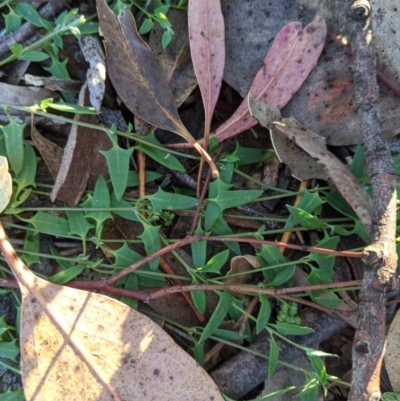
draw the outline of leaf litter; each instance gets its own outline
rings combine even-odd
[[[24,392],[27,401],[54,400],[55,391],[62,400],[105,401],[109,400],[120,401],[135,399],[146,400],[223,400],[216,385],[200,365],[183,350],[152,320],[124,304],[106,296],[52,284],[34,275],[19,258],[6,238],[3,227],[0,222],[0,247],[6,260],[18,281],[22,298],[22,323],[20,332],[21,362]],[[11,177],[8,172],[7,160],[2,156],[0,160],[1,178],[1,194],[8,195],[0,199],[2,210],[6,206],[11,194]]]

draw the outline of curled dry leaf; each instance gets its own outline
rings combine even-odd
[[[241,256],[236,256],[231,259],[230,268],[229,272],[226,274],[226,278],[224,278],[224,283],[229,285],[238,284],[248,284],[251,280],[251,270],[261,267],[260,262],[258,257],[253,255],[243,255]],[[231,293],[235,296],[242,299],[244,294],[238,293]],[[238,276],[231,277],[231,275],[239,274],[237,273],[242,273]]]
[[[399,344],[400,346],[399,338],[400,340],[400,309],[396,314],[391,324],[387,337],[387,342],[385,358],[385,366],[389,376],[392,387],[395,392],[400,392],[400,372],[399,367],[400,349]]]
[[[18,257],[5,237],[3,228],[0,222],[0,247],[7,262],[18,280],[22,296],[21,336],[20,340],[23,384],[26,401],[42,401],[54,400],[55,395],[63,400],[108,401],[144,400],[167,401],[196,401],[223,400],[215,384],[204,370],[185,352],[156,324],[147,317],[116,300],[101,295],[52,284],[35,276]]]
[[[63,155],[63,149],[43,136],[39,132],[36,128],[32,122],[31,127],[31,137],[37,149],[41,155],[49,170],[54,180],[56,179],[59,169]]]
[[[249,109],[252,116],[259,121],[262,126],[270,128],[271,139],[276,153],[280,161],[285,164],[289,168],[292,175],[299,180],[320,179],[326,180],[328,177],[323,168],[316,160],[285,136],[280,134],[273,125],[272,122],[281,120],[281,116],[279,110],[269,108],[265,103],[256,100],[250,92],[248,99],[249,103]],[[324,145],[325,143],[324,139],[316,135],[316,139]],[[301,129],[301,125],[296,122],[298,124],[296,127]]]
[[[371,198],[354,176],[339,159],[327,150],[323,139],[313,132],[302,126],[293,117],[280,119],[276,120],[276,110],[272,110],[265,104],[254,99],[250,99],[250,104],[256,106],[254,109],[251,105],[252,110],[260,121],[260,124],[267,128],[274,128],[279,131],[300,148],[318,162],[335,185],[343,197],[351,206],[368,232],[370,232],[372,221],[372,202]]]
[[[106,58],[109,76],[119,96],[131,112],[154,126],[174,133],[184,138],[197,150],[212,168],[214,177],[218,177],[218,170],[210,157],[186,129],[179,116],[175,101],[155,58],[149,46],[143,41],[138,33],[135,21],[131,13],[127,10],[118,18],[109,8],[104,0],[97,0],[97,6],[101,30],[105,40]]]
[[[67,202],[71,206],[76,206],[87,186],[92,189],[95,182],[100,174],[107,178],[109,174],[106,159],[99,152],[99,150],[109,150],[112,146],[111,141],[105,132],[95,130],[75,124],[73,124],[69,133],[68,140],[63,152],[63,156],[51,195],[51,199],[53,202],[57,199]],[[98,121],[97,117],[93,115],[78,115],[74,118],[79,121],[97,125]],[[87,84],[82,87],[79,97],[79,105],[87,104],[86,99],[86,94]]]

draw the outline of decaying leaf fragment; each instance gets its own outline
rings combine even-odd
[[[218,171],[214,163],[208,154],[195,140],[182,123],[177,110],[175,101],[155,58],[149,46],[143,41],[138,33],[135,21],[131,13],[126,10],[122,16],[117,17],[109,8],[104,0],[97,0],[97,6],[100,25],[104,39],[106,51],[106,59],[109,76],[119,96],[131,112],[154,126],[177,134],[189,142],[202,156],[212,169],[214,178],[218,176]]]
[[[386,353],[384,358],[385,360],[385,366],[389,376],[392,387],[395,392],[400,392],[400,374],[399,365],[400,349],[399,345],[400,333],[400,311],[398,311],[395,316],[392,322],[387,336],[387,340]]]
[[[73,124],[70,131],[67,143],[64,149],[61,163],[50,198],[53,202],[57,199],[67,202],[71,206],[76,206],[87,186],[93,187],[95,181],[100,174],[107,178],[109,174],[106,159],[99,152],[99,150],[110,150],[112,146],[111,141],[106,133],[81,126],[77,124]],[[97,117],[93,115],[76,115],[76,120],[96,125],[99,123]],[[79,104],[83,105],[86,104],[85,100],[87,85],[83,85],[79,98]]]
[[[184,351],[155,323],[145,316],[118,301],[102,295],[56,285],[45,281],[34,275],[18,257],[5,237],[3,228],[0,222],[0,247],[7,262],[18,280],[22,294],[21,345],[22,375],[26,401],[44,401],[53,400],[55,395],[62,400],[108,401],[144,400],[167,401],[196,401],[223,400],[215,384],[204,370]]]
[[[292,117],[275,120],[276,115],[276,111],[271,110],[266,104],[253,99],[252,103],[258,106],[254,108],[250,105],[254,117],[258,119],[261,125],[267,128],[272,127],[279,131],[290,140],[318,162],[335,185],[343,197],[350,204],[369,234],[371,229],[372,219],[372,202],[371,198],[354,176],[339,159],[327,150],[323,140],[316,134],[302,126]]]

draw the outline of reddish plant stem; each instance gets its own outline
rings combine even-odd
[[[182,295],[185,299],[190,308],[192,309],[196,317],[200,323],[204,323],[205,322],[205,318],[197,309],[192,300],[191,296],[187,292],[183,292]],[[160,258],[160,266],[164,272],[165,272],[171,275],[175,275],[175,273],[168,263],[162,258]],[[183,285],[183,284],[182,280],[178,279],[173,279],[173,282],[177,285]]]
[[[361,252],[343,251],[336,251],[322,248],[303,246],[265,240],[260,240],[248,238],[218,237],[212,236],[208,237],[201,234],[195,234],[197,235],[188,236],[152,254],[147,256],[124,269],[106,280],[108,285],[112,285],[116,283],[117,280],[134,271],[143,265],[154,259],[174,250],[195,242],[203,240],[210,241],[238,242],[265,245],[280,246],[305,252],[312,252],[334,256],[361,258],[363,254]]]

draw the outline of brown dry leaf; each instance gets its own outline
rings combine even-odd
[[[7,261],[19,283],[22,295],[22,323],[20,339],[24,393],[27,401],[45,401],[54,400],[56,396],[61,400],[110,401],[142,400],[169,401],[196,401],[223,400],[215,384],[204,370],[167,335],[158,325],[145,316],[118,301],[102,295],[52,284],[37,277],[22,263],[5,237],[4,231],[0,223],[0,246]]]
[[[175,100],[166,82],[162,72],[150,48],[141,38],[137,30],[135,20],[129,10],[125,10],[122,16],[117,17],[109,8],[104,0],[96,0],[97,5],[100,27],[105,40],[108,73],[115,89],[122,100],[131,112],[151,124],[161,129],[172,132],[182,137],[194,147],[211,167],[214,178],[218,177],[218,171],[212,159],[187,130],[183,124],[178,113]]]
[[[258,257],[253,255],[243,255],[239,256],[236,256],[231,259],[230,269],[223,280],[225,284],[231,285],[248,284],[251,280],[251,271],[260,267],[260,262]],[[239,298],[243,298],[243,294],[234,292],[231,293],[235,296]],[[241,272],[241,275],[232,277],[230,276]],[[244,274],[248,272],[250,274]]]
[[[288,166],[292,175],[299,180],[320,179],[326,180],[328,177],[323,168],[318,162],[284,135],[281,135],[272,124],[273,121],[281,120],[281,116],[279,110],[272,109],[265,107],[265,103],[258,101],[250,94],[248,102],[251,115],[257,119],[263,127],[270,127],[271,139],[276,153],[280,161]],[[322,145],[326,144],[323,138],[316,136],[316,139],[320,141]],[[296,129],[302,126],[297,123]]]
[[[391,324],[387,337],[386,353],[384,358],[385,362],[385,366],[390,379],[391,384],[395,392],[400,392],[400,372],[399,368],[400,352],[400,310],[398,310]]]
[[[276,111],[271,109],[265,104],[253,99],[251,104],[255,103],[258,106],[253,110],[257,115],[256,117],[265,128],[274,127],[318,162],[323,168],[343,197],[353,209],[368,232],[370,232],[372,221],[372,202],[371,198],[354,176],[339,159],[327,150],[323,142],[323,138],[318,138],[319,136],[306,128],[301,126],[293,117],[281,119],[281,121],[274,121],[276,115]]]
[[[326,149],[326,147],[314,139],[316,134],[305,128],[300,129],[292,127],[295,125],[293,117],[286,119],[282,119],[282,122],[274,122],[275,127],[320,163],[343,197],[353,209],[369,234],[372,223],[372,202],[371,198],[354,176],[348,169],[339,159]]]
[[[103,132],[93,130],[89,128],[80,126],[75,124],[71,128],[67,143],[64,149],[62,161],[55,182],[51,195],[51,199],[53,202],[57,199],[67,202],[71,206],[77,205],[86,187],[93,188],[97,177],[101,174],[105,177],[109,176],[106,160],[98,151],[101,150],[108,150],[113,146],[107,134]],[[99,124],[97,117],[93,115],[79,115],[75,118],[79,121],[97,125]],[[88,104],[84,101],[86,94],[86,85],[84,85],[79,96],[79,104]]]
[[[158,63],[163,72],[170,89],[175,99],[178,108],[187,98],[197,85],[196,77],[191,59],[188,35],[188,28],[187,13],[180,10],[170,9],[168,12],[168,18],[172,25],[175,33],[169,45],[165,49],[161,46],[164,29],[157,23],[151,32],[149,40],[149,45],[153,50]]]
[[[49,170],[53,178],[56,179],[59,169],[63,155],[63,149],[40,134],[39,132],[33,124],[31,124],[31,137],[37,149],[41,155]]]

